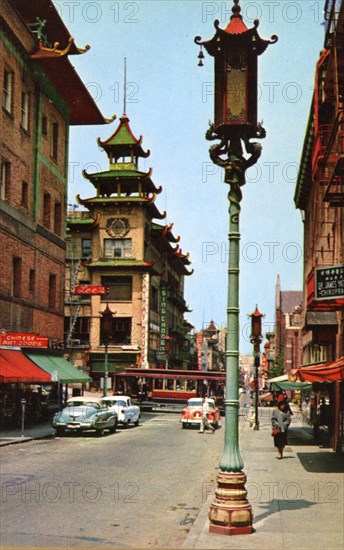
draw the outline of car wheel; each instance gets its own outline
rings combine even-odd
[[[56,428],[56,435],[60,437],[61,437],[65,434],[65,430],[62,428]]]
[[[110,427],[109,430],[110,434],[112,434],[116,432],[117,426],[117,421],[114,426]]]
[[[139,426],[139,422],[140,418],[138,417],[136,421],[134,423],[135,426]]]
[[[123,422],[123,428],[128,428],[129,424],[129,421],[125,421],[127,422]]]
[[[103,436],[104,432],[104,429],[100,428],[96,429],[96,435],[99,437]]]
[[[182,429],[186,429],[186,424],[184,423],[182,423]]]

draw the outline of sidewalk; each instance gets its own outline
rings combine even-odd
[[[213,500],[215,487],[209,487],[208,497],[183,546],[184,549],[256,549],[272,550],[289,549],[307,550],[311,549],[344,550],[344,457],[328,449],[320,449],[315,443],[311,434],[307,429],[303,429],[299,415],[294,415],[283,460],[276,460],[277,453],[274,447],[269,418],[270,410],[262,408],[259,431],[254,431],[243,417],[239,417],[240,441],[240,451],[245,465],[244,470],[247,476],[248,498],[253,510],[255,532],[250,535],[241,535],[229,536],[209,534],[208,510]]]
[[[21,429],[1,429],[0,434],[0,446],[9,445],[18,443],[22,443],[30,440],[51,437],[55,434],[55,431],[51,424],[51,421],[47,421],[43,423],[38,425],[31,428],[24,428],[24,434],[22,435]]]

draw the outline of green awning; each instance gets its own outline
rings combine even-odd
[[[61,356],[46,354],[26,352],[27,357],[42,369],[54,377],[54,373],[57,373],[57,381],[65,384],[68,383],[84,383],[91,382],[92,379],[74,366]]]
[[[285,391],[289,390],[290,391],[298,391],[302,390],[304,391],[308,391],[312,390],[312,384],[307,382],[297,382],[285,381],[282,381],[278,382],[271,382],[270,387],[270,391],[281,391],[279,390]]]

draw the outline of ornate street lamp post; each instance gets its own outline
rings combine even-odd
[[[255,311],[250,315],[251,321],[251,331],[250,340],[254,347],[254,369],[255,367],[254,376],[254,384],[255,398],[254,402],[255,406],[255,417],[254,430],[259,430],[258,406],[259,402],[259,382],[258,378],[260,363],[260,345],[263,339],[262,332],[262,319],[263,315],[259,311],[257,305]]]
[[[234,0],[233,13],[226,29],[220,29],[219,21],[215,21],[216,34],[210,41],[202,41],[201,37],[196,37],[195,41],[201,48],[199,56],[201,65],[204,56],[202,46],[215,60],[215,120],[206,133],[207,140],[219,140],[219,143],[210,147],[210,156],[213,162],[225,169],[225,183],[230,185],[228,197],[230,203],[228,287],[226,347],[225,447],[217,477],[218,487],[209,513],[210,523],[210,532],[231,535],[252,533],[252,509],[247,499],[246,480],[238,443],[238,418],[239,402],[238,387],[239,365],[239,248],[240,236],[239,225],[240,205],[246,170],[257,162],[261,154],[261,145],[256,142],[250,143],[252,138],[265,138],[265,130],[257,120],[257,57],[264,52],[268,45],[277,42],[276,35],[269,41],[260,38],[257,31],[259,22],[255,21],[253,29],[247,28],[240,14],[239,0]],[[242,142],[244,144],[248,159],[244,155]]]
[[[108,389],[107,385],[108,379],[108,346],[113,334],[112,322],[113,320],[113,313],[110,309],[107,303],[106,309],[101,313],[102,317],[101,322],[101,335],[102,341],[105,345],[104,370],[104,381],[103,394],[106,398]]]

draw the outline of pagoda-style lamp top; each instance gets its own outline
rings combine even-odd
[[[257,30],[260,21],[255,20],[253,28],[248,29],[243,20],[239,0],[234,0],[230,21],[225,29],[220,29],[218,19],[214,23],[216,32],[213,38],[204,42],[198,35],[195,39],[195,43],[200,45],[199,65],[203,65],[203,46],[209,54],[215,58],[215,116],[214,131],[220,135],[224,135],[234,127],[236,132],[241,132],[244,137],[252,137],[256,135],[257,129],[258,67],[257,59],[266,49],[269,45],[275,43],[279,39],[275,35],[269,40],[265,40],[260,37]]]
[[[252,343],[259,342],[261,342],[263,338],[262,333],[262,318],[265,316],[259,312],[258,307],[257,305],[256,308],[254,312],[249,316],[251,319],[251,334],[250,338]]]
[[[104,341],[109,341],[112,335],[113,331],[112,325],[113,317],[113,313],[110,309],[108,304],[107,303],[106,309],[101,313],[102,317],[102,334]]]

